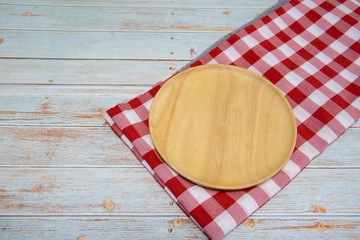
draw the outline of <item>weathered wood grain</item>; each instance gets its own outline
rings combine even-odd
[[[0,5],[0,29],[21,29],[44,30],[98,31],[164,31],[168,32],[191,31],[231,32],[263,12],[265,8],[232,9],[227,11],[223,9],[213,8],[200,9],[192,8],[128,8],[106,7],[89,7],[33,6]],[[148,22],[146,19],[152,19]]]
[[[170,199],[147,171],[143,168],[7,168],[1,167],[0,172],[0,215],[117,215],[126,216],[132,214],[149,215],[183,215],[178,207],[168,205]],[[360,185],[354,184],[360,180],[360,169],[306,169],[287,187],[254,215],[293,215],[310,216],[314,215],[314,204],[322,206],[326,212],[321,215],[360,215],[359,197]]]
[[[147,7],[170,7],[193,8],[240,8],[244,7],[246,8],[250,7],[259,8],[268,8],[278,1],[276,0],[260,0],[256,1],[250,0],[213,0],[215,1],[199,0],[195,1],[191,0],[151,0],[153,1],[139,0],[134,1],[130,0],[120,0],[102,1],[100,2],[96,0],[77,0],[73,1],[53,0],[30,0],[22,1],[2,0],[0,4],[33,5],[69,6],[99,6],[132,7],[138,7],[142,8]]]
[[[130,166],[137,167],[141,167],[139,162],[132,153],[114,133],[109,127],[70,127],[18,126],[16,127],[0,127],[0,141],[3,145],[0,149],[0,166],[12,166],[73,167],[81,166],[84,167],[125,167]],[[328,147],[328,149],[310,163],[309,168],[360,168],[359,158],[360,154],[359,142],[360,128],[350,128],[347,132],[336,141]]]
[[[4,40],[0,45],[0,58],[40,58],[51,59],[55,58],[68,59],[129,59],[134,60],[138,59],[165,60],[191,60],[194,52],[201,53],[205,50],[212,44],[226,34],[222,32],[196,33],[187,32],[181,33],[130,32],[75,32],[53,31],[1,30],[0,37]]]
[[[0,75],[0,84],[65,84],[86,85],[90,84],[113,85],[152,85],[161,80],[166,79],[178,70],[182,68],[189,61],[145,61],[139,60],[135,61],[121,60],[105,60],[101,61],[93,60],[56,60],[18,59],[0,59],[0,64],[1,68]]]
[[[296,140],[296,121],[291,107],[281,92],[265,78],[251,71],[232,66],[222,65],[205,65],[188,69],[176,75],[163,85],[153,100],[149,116],[149,130],[155,147],[160,155],[168,165],[183,177],[201,186],[224,190],[235,190],[255,186],[274,175],[283,168],[293,152]]]
[[[0,215],[30,215],[34,214],[53,215],[59,215],[63,214],[68,215],[111,215],[118,214],[122,215],[135,214],[153,214],[160,212],[163,214],[182,214],[181,209],[169,205],[170,198],[151,176],[145,168],[103,169],[104,168],[93,169],[81,168],[59,169],[54,168],[36,169],[33,168],[23,169],[2,168],[0,179]]]
[[[109,108],[116,104],[135,96],[145,91],[147,87],[122,87],[109,86],[105,87],[91,86],[77,86],[73,87],[51,86],[9,86],[5,85],[0,87],[0,125],[19,124],[45,124],[68,125],[97,126],[102,126],[105,121],[101,114]]]
[[[119,103],[134,97],[148,90],[150,86],[56,86],[48,85],[21,85],[19,86],[5,85],[0,86],[0,125],[35,125],[44,124],[48,125],[87,126],[102,126],[105,122],[101,114],[109,108]],[[354,125],[359,126],[360,122]]]
[[[0,141],[2,145],[0,149],[0,165],[5,166],[40,166],[47,167],[52,166],[75,167],[79,166],[94,167],[104,167],[141,166],[139,162],[128,148],[113,132],[108,126],[94,128],[72,127],[67,128],[55,127],[0,127]]]
[[[346,167],[360,168],[360,128],[358,128],[359,124],[360,124],[360,120],[353,124],[354,128],[349,128],[345,133],[332,143],[328,147],[325,151],[315,158],[308,166],[310,168],[314,167],[316,168],[327,167],[348,168]]]
[[[60,218],[42,217],[20,218],[16,217],[8,218],[1,218],[0,225],[0,237],[4,239],[20,240],[27,239],[76,239],[82,236],[86,239],[101,239],[116,240],[122,237],[129,239],[147,239],[156,237],[156,239],[207,239],[194,224],[186,217],[165,216],[163,217],[150,217],[130,216],[128,217],[64,217]],[[283,239],[292,239],[296,236],[303,239],[355,239],[359,234],[360,229],[359,218],[335,217],[321,217],[301,218],[295,217],[289,218],[253,217],[243,224],[224,238],[224,240],[239,239],[279,239],[279,235]]]

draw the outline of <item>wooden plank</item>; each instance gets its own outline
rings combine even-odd
[[[146,214],[153,214],[158,212],[164,214],[182,214],[181,210],[177,207],[168,204],[171,199],[168,196],[147,171],[145,168],[125,168],[121,169],[103,168],[92,169],[86,168],[77,168],[61,169],[51,168],[37,169],[33,168],[23,169],[2,168],[0,179],[0,215],[27,215],[32,214],[55,215],[100,215],[107,214],[111,215]]]
[[[0,85],[0,125],[33,125],[44,124],[48,125],[87,126],[101,126],[105,123],[101,115],[109,108],[119,103],[134,97],[148,90],[149,86],[74,86],[30,85],[23,85],[15,87],[11,85]],[[354,126],[360,126],[359,122]]]
[[[195,33],[165,33],[143,32],[73,32],[51,31],[34,31],[12,30],[2,30],[0,36],[3,40],[0,46],[0,58],[42,58],[51,59],[55,58],[76,59],[120,59],[135,60],[140,59],[173,60],[190,60],[194,56],[194,52],[201,53],[205,50],[212,44],[225,35],[223,32]]]
[[[170,7],[179,8],[177,7],[186,8],[238,8],[245,7],[266,8],[271,6],[277,2],[276,0],[262,0],[258,1],[248,0],[215,0],[211,1],[203,0],[199,0],[195,1],[191,0],[154,0],[150,1],[144,0],[138,0],[134,1],[130,0],[120,0],[102,1],[100,2],[96,0],[76,0],[72,1],[54,0],[31,0],[21,1],[19,0],[15,2],[12,0],[1,0],[0,4],[33,5],[38,6],[38,5],[61,6],[100,6],[123,7],[142,7],[140,8],[149,7]]]
[[[0,73],[1,84],[84,84],[121,85],[152,85],[161,80],[167,79],[171,75],[188,63],[187,61],[144,61],[114,60],[102,60],[104,61],[88,60],[84,61],[80,60],[58,60],[16,59],[0,59],[1,70]]]
[[[359,149],[360,143],[360,128],[358,128],[360,123],[360,119],[354,124],[355,128],[350,128],[341,136],[336,140],[322,153],[318,156],[310,163],[308,167],[320,168],[323,167],[331,167],[344,168],[349,167],[360,168],[360,147]]]
[[[360,213],[360,207],[358,203],[360,202],[360,196],[358,193],[360,190],[360,186],[354,183],[360,181],[360,169],[305,169],[284,189],[272,200],[267,203],[266,205],[256,212],[256,214],[269,214],[273,215],[282,214],[297,214],[304,215],[319,214],[317,213],[332,215],[341,214],[356,215]],[[358,176],[349,176],[353,174]]]
[[[130,166],[137,167],[141,167],[139,162],[132,153],[114,133],[109,127],[48,127],[26,126],[20,126],[16,127],[0,127],[0,141],[2,145],[0,149],[0,166],[17,166],[70,167],[126,167]],[[350,128],[347,132],[332,144],[319,156],[310,163],[309,168],[360,168],[359,161],[360,151],[359,144],[360,128]]]
[[[60,218],[38,217],[28,217],[24,218],[12,217],[1,218],[0,225],[0,238],[5,239],[19,240],[28,239],[78,239],[83,236],[82,240],[89,239],[101,239],[116,240],[120,237],[126,237],[128,239],[152,239],[155,235],[157,239],[207,239],[201,232],[187,217],[160,216],[154,217],[131,216],[127,217],[64,217]],[[295,236],[304,239],[356,239],[359,234],[360,228],[359,217],[322,217],[300,218],[295,216],[291,218],[254,217],[242,224],[224,238],[224,240],[237,239],[279,239],[279,235],[283,239],[291,239]]]
[[[117,215],[126,216],[135,214],[146,215],[182,215],[181,210],[174,205],[168,205],[170,199],[164,191],[144,168],[6,168],[2,167],[0,178],[0,215],[101,215]],[[360,199],[359,193],[360,185],[355,183],[360,180],[360,169],[306,169],[287,187],[257,212],[254,215],[297,215],[310,216],[317,214],[314,205],[323,206],[322,215],[360,215],[359,205]]]
[[[47,167],[52,166],[75,167],[79,166],[88,167],[102,167],[141,166],[140,163],[128,148],[109,127],[84,128],[80,127],[61,128],[57,127],[0,127],[0,141],[2,146],[0,149],[0,165],[13,166],[42,166]]]
[[[247,23],[265,10],[264,8],[259,8],[233,9],[229,10],[209,8],[204,9],[186,8],[128,8],[106,7],[66,7],[34,6],[0,5],[0,29],[7,29],[55,30],[88,31],[164,31],[168,32],[191,31],[211,31],[230,32]]]
[[[32,124],[80,125],[83,126],[102,126],[105,121],[101,114],[114,105],[129,99],[145,91],[147,87],[122,87],[110,86],[106,87],[90,86],[74,86],[70,88],[61,86],[19,86],[15,87],[6,85],[0,87],[0,125],[23,124],[27,125]]]

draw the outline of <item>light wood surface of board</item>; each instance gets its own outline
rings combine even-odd
[[[293,112],[289,104],[283,95],[271,82],[254,72],[237,67],[218,64],[212,64],[188,69],[175,75],[164,84],[155,97],[151,106],[149,122],[151,137],[157,150],[171,168],[189,180],[199,185],[222,190],[235,190],[249,187],[259,184],[276,174],[287,162],[293,150],[296,139],[296,124]]]
[[[102,113],[113,105],[139,95],[157,82],[168,78],[220,38],[277,2],[277,0],[197,0],[114,0],[108,1],[86,0],[0,0],[0,239],[58,240],[129,239],[207,239],[162,189],[131,152],[104,123]],[[360,163],[360,122],[357,122],[322,154],[318,157],[284,189],[234,231],[224,239],[302,239],[357,239],[360,234]]]

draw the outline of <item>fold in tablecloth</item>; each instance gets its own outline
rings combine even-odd
[[[360,58],[360,46],[359,42],[360,32],[360,4],[351,0],[345,1],[305,0],[303,1],[290,1],[249,26],[235,33],[209,52],[192,63],[189,67],[205,64],[229,64],[249,69],[267,78],[283,92],[292,107],[296,117],[298,134],[295,149],[287,165],[276,175],[260,185],[240,191],[217,191],[194,185],[176,174],[164,163],[155,150],[149,134],[148,121],[149,111],[153,98],[161,87],[162,81],[145,93],[127,102],[119,104],[107,111],[106,118],[113,130],[129,147],[141,162],[171,197],[201,230],[211,238],[218,239],[227,234],[289,183],[311,160],[321,152],[359,118],[360,112]]]

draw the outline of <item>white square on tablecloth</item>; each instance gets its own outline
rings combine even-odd
[[[327,13],[322,16],[322,17],[332,24],[333,25],[341,19],[332,13],[330,12]]]
[[[346,69],[345,69],[338,74],[343,77],[346,80],[350,82],[356,81],[355,80],[358,76],[354,74]],[[359,57],[358,59],[360,59]]]
[[[329,98],[322,93],[322,92],[317,89],[307,97],[310,99],[319,106],[321,106],[329,100]]]
[[[207,63],[209,64],[218,64],[218,62],[213,58],[212,60]]]
[[[339,73],[341,77],[342,76],[346,81],[352,82],[355,81],[356,77],[357,78],[359,77],[357,76],[348,70],[346,69],[343,70]],[[360,59],[359,57],[358,59]]]
[[[311,116],[311,114],[309,113],[303,108],[299,105],[297,106],[293,109],[293,110],[296,118],[301,122],[303,122]]]
[[[300,12],[300,11],[295,8],[291,8],[291,9],[287,11],[287,14],[291,16],[294,20],[297,20],[304,16],[304,14]]]
[[[248,215],[249,215],[253,212],[259,207],[257,203],[250,195],[246,193],[241,198],[237,200],[237,202],[247,214]]]
[[[358,97],[353,103],[352,105],[356,108],[360,109],[360,97]]]
[[[155,145],[154,147],[150,134],[146,135],[142,137],[141,138],[147,143],[150,148],[155,149]]]
[[[188,190],[192,196],[196,199],[196,201],[200,204],[212,197],[211,196],[205,189],[196,185],[194,185],[194,186],[188,189]]]
[[[296,36],[292,39],[297,43],[297,44],[303,48],[304,47],[310,43],[299,35]]]
[[[123,113],[128,119],[131,124],[138,123],[138,122],[142,122],[141,118],[138,115],[134,110],[126,110],[124,111],[123,112]]]
[[[337,40],[336,40],[330,44],[329,47],[330,47],[334,50],[340,54],[341,54],[347,50],[348,48],[339,41]]]
[[[281,188],[271,179],[268,180],[259,185],[260,188],[267,193],[269,197],[271,197],[275,195],[275,194],[281,190]]]
[[[290,72],[283,77],[287,80],[295,87],[303,81],[303,78],[296,74],[296,73],[292,71]]]
[[[228,47],[225,51],[224,49],[224,54],[233,62],[235,61],[241,56],[236,49],[232,46]]]
[[[340,6],[336,7],[347,14],[352,13],[352,10],[351,10],[344,5],[343,4],[339,4],[339,5]]]
[[[355,41],[359,41],[359,39],[360,31],[356,28],[352,26],[352,27],[348,29],[348,31],[344,34],[353,40]]]
[[[310,0],[306,0],[308,1],[302,1],[302,5],[303,4],[307,6],[311,9],[312,9],[318,6],[319,5]]]
[[[319,130],[316,134],[323,139],[328,143],[330,143],[336,139],[337,137],[337,136],[329,127],[325,125],[324,127]]]
[[[259,44],[258,41],[251,36],[249,35],[245,35],[247,36],[242,37],[242,39],[241,39],[245,44],[251,48],[252,48],[257,45]]]
[[[280,61],[272,52],[268,52],[267,54],[262,57],[262,61],[265,61],[268,65],[273,66],[274,66],[280,62]]]
[[[264,38],[268,39],[272,37],[273,35],[274,37],[274,34],[268,27],[264,25],[265,26],[263,26],[257,30]]]
[[[278,47],[278,51],[279,50],[287,57],[293,56],[292,55],[296,52],[286,44],[282,44],[282,45]]]
[[[303,69],[311,75],[316,74],[314,73],[318,72],[318,70],[315,66],[308,62],[306,62],[300,66]]]
[[[300,168],[291,160],[288,161],[288,162],[282,170],[283,171],[292,179],[293,178],[300,172]]]
[[[237,224],[233,217],[226,211],[225,211],[222,213],[214,219],[214,220],[225,233],[227,233],[231,231],[231,230],[237,226]]]
[[[314,24],[313,24],[306,29],[309,33],[310,33],[316,37],[318,37],[324,33],[324,30],[320,28]]]
[[[335,93],[337,94],[343,90],[343,88],[333,80],[328,81],[326,84],[325,82],[325,86]]]
[[[280,30],[282,30],[288,27],[288,25],[279,17],[276,18],[272,21],[278,26]]]
[[[151,99],[144,103],[143,105],[144,105],[146,109],[150,111],[150,108],[153,101],[153,98],[151,98]]]
[[[298,149],[299,150],[309,158],[312,159],[313,157],[318,155],[319,153],[319,151],[308,142],[307,141],[301,145]]]
[[[340,113],[335,116],[335,117],[341,124],[342,125],[346,128],[350,127],[354,121],[354,119],[344,110],[343,109]]]
[[[316,57],[316,58],[320,60],[320,61],[326,65],[333,61],[332,59],[322,52],[320,52],[314,56]]]

